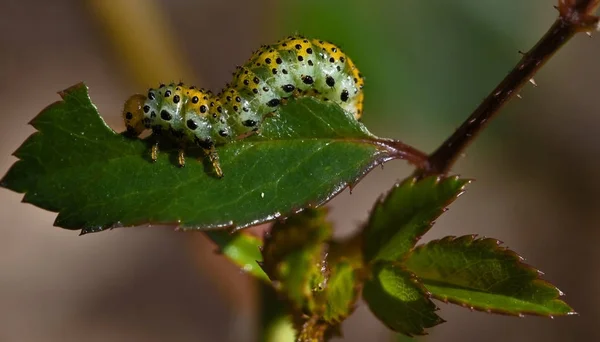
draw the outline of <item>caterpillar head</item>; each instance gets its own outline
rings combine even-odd
[[[144,104],[147,99],[145,95],[137,94],[130,97],[125,103],[124,108],[122,114],[128,133],[135,136],[139,136],[146,128],[144,122],[144,117],[143,108]]]

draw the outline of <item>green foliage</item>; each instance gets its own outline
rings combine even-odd
[[[268,281],[268,277],[259,265],[262,259],[260,249],[263,243],[262,239],[242,231],[238,231],[234,233],[230,233],[226,231],[208,231],[207,234],[219,247],[219,251],[237,265],[244,271],[261,280]]]
[[[411,273],[404,270],[400,264],[391,262],[381,262],[374,265],[371,278],[366,281],[363,290],[363,297],[375,315],[392,330],[404,333],[409,336],[426,334],[424,329],[444,322],[435,312],[437,309],[434,303],[429,300],[427,292],[419,282]]]
[[[430,228],[435,220],[463,191],[468,181],[457,177],[442,178],[429,177],[421,180],[409,179],[397,185],[374,207],[369,220],[362,233],[364,258],[369,274],[364,285],[363,296],[373,313],[391,329],[409,336],[424,334],[427,328],[443,322],[435,313],[437,307],[428,299],[431,297],[481,310],[518,315],[530,314],[551,316],[568,314],[574,312],[567,304],[558,299],[559,291],[551,285],[540,279],[540,272],[523,264],[515,253],[499,247],[497,241],[492,239],[475,240],[470,236],[457,239],[451,238],[436,241],[414,248],[417,242]]]
[[[315,310],[316,305],[313,293],[323,290],[327,276],[326,272],[325,247],[324,243],[331,238],[332,231],[331,226],[325,219],[326,210],[309,210],[291,217],[285,222],[276,222],[273,226],[269,237],[265,239],[263,250],[263,269],[274,283],[277,290],[284,293],[297,310],[311,312]]]
[[[370,262],[376,260],[384,260],[399,261],[406,255],[422,235],[428,231],[436,218],[444,211],[446,206],[451,202],[462,192],[465,184],[469,182],[456,177],[443,179],[436,177],[430,177],[417,182],[414,178],[397,185],[382,201],[376,203],[365,229],[365,261]]]
[[[329,257],[328,251],[332,232],[331,224],[326,220],[327,210],[321,209],[308,209],[282,222],[277,222],[273,225],[270,236],[265,241],[263,249],[263,268],[273,282],[275,289],[289,301],[294,313],[294,321],[299,332],[299,339],[308,341],[317,340],[327,334],[337,333],[338,324],[351,313],[359,292],[356,270],[346,261]]]
[[[351,313],[358,294],[358,290],[357,285],[359,281],[356,270],[347,262],[339,262],[331,267],[325,290],[319,293],[318,301],[323,304],[322,311],[322,319],[329,324],[333,324],[340,323]]]
[[[290,324],[296,328],[296,341],[323,341],[339,333],[341,322],[351,314],[361,293],[372,312],[390,329],[408,336],[425,334],[427,329],[443,322],[431,298],[490,312],[518,315],[530,314],[548,316],[572,314],[573,310],[558,298],[561,292],[541,279],[538,271],[524,264],[515,253],[499,246],[497,240],[449,237],[416,247],[416,243],[431,227],[433,223],[462,192],[469,181],[455,177],[432,176],[422,179],[410,178],[398,184],[374,206],[369,219],[352,238],[342,241],[333,240],[333,227],[321,205],[349,184],[358,180],[376,164],[406,156],[405,146],[398,142],[375,137],[361,124],[335,106],[308,98],[292,99],[282,109],[277,120],[267,120],[256,135],[218,148],[225,179],[216,179],[208,162],[195,162],[193,157],[201,157],[201,151],[189,151],[186,168],[176,167],[176,147],[161,141],[162,151],[156,164],[149,161],[150,139],[130,139],[111,130],[99,116],[83,84],[62,92],[63,100],[48,107],[30,123],[38,130],[14,153],[19,159],[2,180],[1,186],[25,194],[24,201],[59,213],[55,225],[88,233],[119,226],[129,226],[146,223],[175,223],[182,229],[203,229],[217,245],[222,254],[273,291],[287,306],[273,306],[273,315],[263,317],[273,336],[290,336]],[[231,232],[217,229],[227,227],[241,228],[278,218],[265,240],[242,231]],[[289,312],[284,319],[279,319],[282,310]]]
[[[70,229],[81,229],[83,233],[100,231],[107,228],[145,224],[177,224],[183,229],[213,229],[221,227],[241,228],[267,221],[313,204],[323,203],[358,179],[378,163],[399,156],[392,142],[379,139],[370,134],[363,125],[347,115],[338,106],[320,103],[309,98],[293,99],[283,107],[277,120],[266,120],[259,134],[218,148],[225,176],[223,180],[215,177],[207,160],[202,163],[193,159],[203,156],[201,151],[189,151],[185,168],[177,168],[175,148],[162,141],[158,162],[150,163],[149,156],[152,140],[129,139],[111,130],[99,116],[84,85],[77,85],[61,93],[64,100],[50,105],[30,122],[37,130],[15,153],[19,160],[1,181],[2,186],[25,194],[24,201],[59,213],[54,225]]]
[[[325,219],[325,210],[308,210],[283,222],[276,223],[264,247],[264,268],[281,294],[291,302],[296,314],[294,319],[301,341],[318,341],[336,332],[340,322],[351,313],[358,293],[358,288],[363,287],[362,295],[372,312],[389,328],[408,336],[423,335],[427,329],[445,321],[436,314],[437,308],[430,297],[480,310],[517,315],[531,314],[551,316],[568,314],[574,312],[567,304],[558,299],[559,290],[539,278],[540,273],[531,267],[524,265],[515,253],[499,247],[497,241],[492,239],[475,240],[472,236],[460,238],[447,238],[414,248],[420,237],[429,230],[433,222],[463,191],[469,181],[455,177],[429,177],[421,180],[410,179],[395,186],[375,207],[368,222],[357,236],[341,242],[331,242],[331,226]]]
[[[548,316],[574,314],[573,310],[564,302],[558,299],[561,294],[557,288],[539,278],[540,272],[522,262],[522,258],[515,253],[500,246],[500,242],[494,239],[477,239],[472,235],[460,237],[448,237],[430,242],[415,249],[406,260],[406,267],[417,275],[434,298],[459,304],[473,309],[513,315],[531,314]]]
[[[425,329],[444,322],[435,312],[437,308],[429,298],[429,294],[418,278],[404,268],[403,261],[413,249],[420,237],[428,231],[435,220],[456,197],[462,193],[468,181],[455,177],[446,178],[430,177],[421,180],[409,179],[395,186],[383,199],[376,203],[368,222],[363,230],[363,257],[370,274],[364,284],[363,297],[374,314],[391,329],[409,336],[425,334]]]

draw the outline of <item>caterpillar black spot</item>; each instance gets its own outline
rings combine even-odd
[[[329,42],[297,36],[290,36],[272,45],[264,45],[253,54],[246,64],[237,68],[230,83],[216,95],[207,90],[186,85],[182,83],[165,85],[149,89],[146,95],[134,94],[125,103],[123,115],[128,134],[138,136],[148,128],[155,134],[167,135],[181,145],[179,164],[184,165],[183,149],[190,144],[200,146],[209,157],[218,176],[223,176],[215,146],[222,145],[258,129],[266,114],[275,113],[289,96],[312,96],[322,100],[334,102],[356,119],[362,116],[364,79],[349,57],[344,54],[340,48]],[[152,157],[156,159],[157,150],[153,149]]]

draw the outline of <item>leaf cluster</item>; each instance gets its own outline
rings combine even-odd
[[[501,246],[497,240],[473,236],[449,237],[416,245],[436,220],[464,190],[469,181],[458,177],[431,176],[420,178],[410,177],[396,185],[374,205],[369,218],[352,237],[341,241],[333,238],[333,228],[322,205],[346,187],[357,182],[376,165],[392,159],[406,159],[417,164],[426,157],[400,142],[376,137],[337,106],[307,98],[293,99],[280,111],[277,120],[267,120],[256,135],[217,148],[226,178],[219,179],[212,175],[210,166],[197,150],[198,162],[189,161],[184,169],[176,166],[177,147],[166,142],[156,163],[150,162],[149,151],[152,139],[131,139],[110,129],[101,118],[88,96],[87,88],[81,84],[61,92],[62,100],[47,107],[30,123],[37,129],[14,154],[19,159],[0,182],[3,187],[24,194],[23,201],[58,214],[54,225],[86,234],[116,227],[150,224],[175,224],[180,230],[203,230],[216,244],[222,253],[248,273],[272,287],[286,304],[300,341],[321,341],[340,333],[339,324],[352,313],[359,298],[363,298],[373,313],[392,330],[411,336],[425,334],[427,329],[443,322],[432,298],[491,313],[551,316],[572,314],[573,310],[558,297],[562,294],[556,287],[540,279],[540,272],[523,263],[517,254]],[[244,232],[242,228],[276,220],[265,239]]]

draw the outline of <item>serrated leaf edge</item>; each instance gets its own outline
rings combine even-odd
[[[478,238],[479,234],[470,234],[461,236],[446,236],[442,238],[433,240],[421,245],[415,247],[412,251],[417,251],[431,244],[437,244],[467,241],[467,243],[473,244],[482,243],[493,245],[495,249],[506,256],[510,257],[522,268],[529,272],[535,273],[538,277],[532,281],[546,287],[556,290],[558,295],[551,300],[555,300],[566,295],[560,289],[546,280],[538,278],[545,274],[536,268],[524,262],[525,259],[514,251],[505,246],[502,246],[503,242],[497,239],[485,237]],[[532,316],[552,318],[556,316],[563,316],[578,315],[576,311],[571,311],[564,314],[552,315],[546,315],[527,310],[514,313],[498,309],[492,309],[475,306],[470,306],[463,302],[456,300],[446,298],[430,293],[432,298],[447,304],[450,303],[466,308],[472,311],[477,311],[492,314],[499,314],[514,317],[519,317]],[[566,305],[571,306],[565,303]]]
[[[237,224],[231,220],[222,224],[199,227],[195,226],[182,226],[180,222],[152,221],[145,220],[131,224],[125,225],[117,221],[110,225],[89,227],[83,226],[73,227],[60,224],[63,219],[60,214],[64,208],[57,209],[42,207],[35,203],[29,202],[26,197],[29,189],[23,192],[22,203],[28,203],[42,209],[57,213],[57,217],[52,225],[72,230],[81,230],[79,235],[126,227],[149,227],[154,225],[173,226],[176,231],[190,231],[222,229],[234,232],[238,230],[274,221],[279,218],[290,217],[307,209],[320,207],[331,200],[347,188],[351,189],[358,183],[371,171],[377,166],[394,159],[403,159],[421,168],[426,162],[426,155],[416,149],[397,140],[374,137],[373,140],[361,139],[354,139],[364,141],[376,146],[379,152],[371,158],[370,163],[362,169],[354,180],[341,182],[334,186],[334,190],[319,201],[308,202],[300,207],[285,213],[278,212],[245,224]],[[103,119],[89,94],[89,88],[84,82],[80,82],[56,93],[60,94],[61,100],[50,103],[28,123],[35,128],[35,120],[52,106],[64,105],[72,93],[82,89],[85,93],[85,97],[100,119],[103,125],[112,133],[118,135]],[[5,176],[0,181],[0,186],[12,190],[5,182]],[[37,129],[28,138],[43,133]],[[12,153],[13,157],[20,149],[23,143]],[[23,159],[17,157],[19,162]]]
[[[367,221],[362,224],[361,231],[365,232],[368,228],[372,219],[374,212],[383,206],[386,200],[392,195],[394,190],[409,183],[408,186],[414,188],[418,183],[426,181],[432,178],[435,178],[434,186],[440,186],[441,183],[447,181],[463,181],[463,184],[459,187],[458,192],[444,203],[440,212],[431,221],[426,231],[421,235],[415,237],[412,242],[413,246],[407,251],[399,261],[402,262],[412,253],[416,245],[420,240],[434,225],[439,217],[444,213],[449,210],[449,206],[466,191],[466,187],[472,183],[475,179],[465,178],[461,178],[460,175],[445,176],[441,175],[437,175],[435,176],[431,176],[420,179],[417,177],[410,177],[396,183],[385,193],[380,195],[370,210]],[[376,262],[378,259],[374,259],[369,262]],[[366,240],[362,243],[366,243]]]

